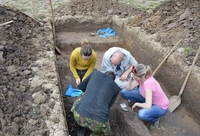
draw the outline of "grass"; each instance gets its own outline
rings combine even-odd
[[[184,50],[185,55],[189,56],[187,55],[189,55],[191,51],[190,47],[185,47]]]
[[[50,8],[49,0],[2,0],[2,1],[0,0],[0,4],[4,4],[3,5],[14,7],[13,6],[19,9],[23,12],[29,15],[30,16],[37,18],[38,20],[42,20],[45,19],[47,14],[49,15],[51,9]],[[55,8],[59,6],[68,1],[70,0],[51,0],[52,2],[52,7]]]
[[[142,9],[148,11],[154,9],[164,2],[169,0],[121,0],[119,1],[124,2],[132,5],[140,9]]]
[[[25,13],[40,20],[46,19],[45,16],[51,11],[50,7],[49,0],[2,0],[1,2],[0,0],[0,4],[4,4],[8,6],[13,6],[19,9]],[[147,11],[150,10],[151,10],[159,6],[162,2],[167,1],[168,0],[121,0],[119,1],[124,2],[132,5],[136,7]],[[70,1],[68,0],[51,0],[53,8],[54,9],[59,6],[66,2]]]

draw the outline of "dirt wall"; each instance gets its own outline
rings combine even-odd
[[[156,42],[155,43],[155,39],[156,35],[148,35],[141,31],[140,28],[134,27],[130,27],[123,24],[122,21],[120,24],[120,19],[114,17],[113,22],[114,29],[117,31],[118,35],[122,37],[127,45],[131,48],[131,52],[133,55],[138,61],[138,62],[150,65],[152,68],[152,70],[154,70],[164,58],[167,53],[171,50],[172,46],[167,48],[163,47],[160,43]],[[184,54],[180,55],[179,50],[181,46],[182,43],[180,42],[180,46],[178,46],[175,50],[157,72],[155,76],[159,81],[163,83],[163,87],[166,88],[165,90],[169,97],[173,95],[178,95],[187,74],[189,70],[189,66],[188,66],[183,62],[181,60],[184,56]],[[191,74],[187,84],[185,88],[181,98],[182,102],[179,107],[185,107],[190,113],[191,111],[191,116],[192,116],[197,119],[198,123],[200,120],[200,109],[198,108],[200,105],[198,101],[200,99],[200,95],[196,95],[200,92],[200,90],[198,86],[200,83],[200,72],[198,68],[194,67]],[[173,42],[173,46],[179,41],[175,41]]]

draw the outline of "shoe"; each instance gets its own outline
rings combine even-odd
[[[128,105],[131,109],[134,103],[133,101],[129,100],[128,101]]]
[[[77,136],[84,136],[86,129],[87,128],[81,127],[79,126],[77,129]]]
[[[158,128],[159,127],[160,117],[157,121],[152,123],[150,127],[151,130],[154,130]]]

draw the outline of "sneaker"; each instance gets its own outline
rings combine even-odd
[[[152,123],[150,127],[151,130],[154,130],[158,128],[159,127],[160,117],[157,121]]]

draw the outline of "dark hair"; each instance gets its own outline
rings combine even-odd
[[[115,76],[114,72],[110,71],[107,71],[105,74],[112,79],[115,80]]]
[[[81,48],[81,52],[80,50],[81,54],[82,55],[87,56],[91,56],[92,54],[92,49],[90,45],[89,44],[87,39],[83,39],[81,42],[82,47]]]

